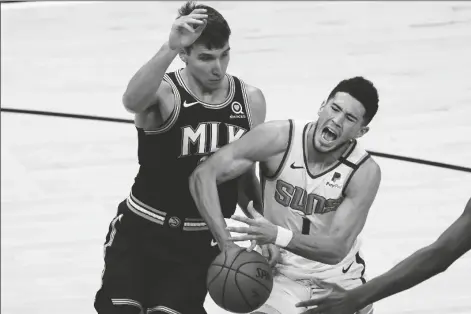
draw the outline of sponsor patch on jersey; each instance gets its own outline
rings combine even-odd
[[[242,119],[247,117],[243,111],[243,108],[241,104],[239,102],[235,101],[234,101],[231,106],[232,112],[235,114],[230,115],[230,118],[233,119]]]
[[[336,188],[339,189],[343,188],[343,184],[331,183],[333,182],[328,181],[327,183],[326,181],[326,186],[328,186],[332,188]]]

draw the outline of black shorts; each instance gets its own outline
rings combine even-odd
[[[126,202],[122,202],[118,208],[118,214],[111,222],[104,246],[105,262],[105,267],[102,278],[102,288],[96,293],[95,308],[99,314],[164,313],[181,314],[190,314],[206,313],[203,306],[207,291],[206,286],[206,274],[210,263],[220,252],[218,246],[211,246],[213,238],[209,230],[197,231],[186,231],[169,228],[151,222],[135,214],[127,208]]]

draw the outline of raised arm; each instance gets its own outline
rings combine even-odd
[[[161,89],[162,80],[168,68],[180,51],[184,48],[190,45],[199,37],[205,26],[207,16],[205,9],[196,9],[187,16],[182,16],[175,20],[172,26],[168,42],[164,43],[158,52],[145,64],[137,71],[128,84],[127,88],[123,96],[123,104],[128,111],[138,114],[143,112],[153,105],[159,104],[159,100],[163,97],[166,97],[166,91],[172,92],[169,87]]]
[[[190,190],[200,213],[207,223],[214,237],[218,243],[221,249],[228,244],[227,238],[231,235],[226,229],[226,224],[221,210],[217,187],[218,184],[235,178],[248,171],[257,161],[264,162],[282,152],[286,149],[288,141],[289,125],[289,121],[275,121],[262,124],[253,129],[240,139],[230,144],[226,145],[197,167],[189,179],[189,184]]]
[[[131,79],[123,96],[123,104],[128,111],[133,113],[138,114],[143,112],[153,105],[159,104],[159,97],[163,97],[164,88],[160,88],[164,76],[168,68],[178,54],[178,50],[172,50],[169,46],[167,41],[152,58],[137,71]]]

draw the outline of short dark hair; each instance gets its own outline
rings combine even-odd
[[[364,106],[365,110],[364,121],[364,125],[369,124],[377,112],[379,99],[377,90],[371,81],[368,80],[360,76],[355,77],[343,80],[333,89],[329,95],[328,100],[335,96],[336,92],[343,92],[347,93],[353,97],[357,100]]]
[[[202,4],[198,4],[194,1],[188,1],[179,9],[177,18],[188,15],[195,9],[206,9],[206,13],[208,16],[207,20],[207,24],[201,35],[198,38],[192,45],[186,48],[187,52],[189,52],[194,44],[199,44],[203,45],[208,49],[219,49],[223,47],[228,41],[231,34],[231,30],[226,20],[218,11],[211,7]]]

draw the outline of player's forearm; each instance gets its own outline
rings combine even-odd
[[[142,66],[132,78],[128,84],[127,88],[123,96],[123,103],[128,110],[135,113],[141,112],[148,108],[154,98],[157,91],[168,68],[178,53],[178,51],[170,49],[168,43],[165,43],[156,54],[146,64]]]
[[[217,181],[201,167],[196,169],[190,177],[189,182],[190,191],[200,214],[207,224],[213,236],[221,249],[225,245],[230,234],[226,229],[226,223],[221,210],[220,202],[216,182]]]
[[[296,254],[311,260],[333,265],[338,263],[344,259],[347,253],[345,242],[338,239],[332,236],[318,235],[303,235],[296,232],[286,248],[289,251]]]
[[[239,178],[238,184],[238,190],[239,194],[238,199],[238,204],[242,210],[243,210],[247,217],[253,218],[246,209],[250,201],[253,201],[253,205],[256,210],[263,215],[262,196],[261,188],[260,183],[257,178],[253,169],[252,169]]]
[[[373,279],[364,285],[363,285],[351,291],[360,302],[360,307],[370,304],[382,299],[413,287],[443,271],[449,266],[450,262],[448,261],[447,254],[440,249],[429,246],[416,252],[401,262],[386,273]]]

